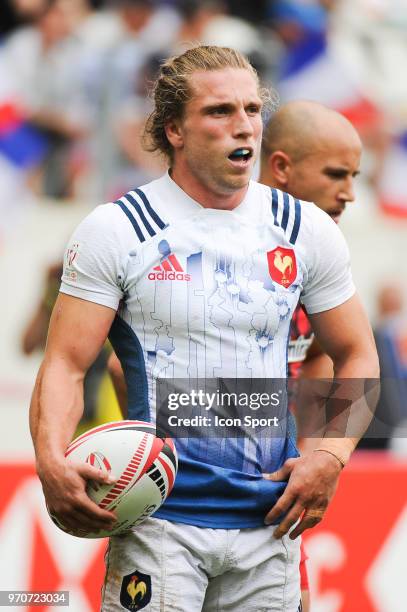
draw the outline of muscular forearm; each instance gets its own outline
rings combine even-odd
[[[296,384],[297,391],[295,397],[295,415],[297,424],[298,438],[298,446],[303,453],[313,450],[318,442],[318,436],[322,435],[322,432],[325,422],[324,416],[315,401],[315,389],[325,380],[327,384],[333,377],[333,362],[324,352],[320,351],[305,359],[301,367],[300,376]]]
[[[73,437],[75,430],[83,411],[83,374],[69,367],[63,359],[47,358],[40,369],[37,379],[32,398],[30,410],[30,429],[35,449],[39,474],[44,470],[63,461],[64,452]]]
[[[300,375],[301,378],[317,379],[320,378],[333,378],[333,364],[331,359],[325,353],[321,353],[310,358],[305,360],[301,366]]]
[[[64,452],[72,438],[83,409],[82,398],[83,375],[74,370],[69,370],[62,359],[50,361],[48,358],[41,367],[34,390],[30,411],[30,428],[36,452],[36,465],[49,512],[60,520],[66,529],[92,531],[110,528],[117,518],[112,512],[100,509],[86,494],[86,480],[92,480],[102,483],[111,483],[109,474],[85,463],[76,463],[67,461],[64,456]]]
[[[364,434],[373,417],[379,394],[379,368],[376,355],[372,352],[371,354],[359,355],[344,357],[338,360],[334,360],[334,382],[330,398],[326,406],[327,424],[324,431],[323,440],[319,447],[326,449],[331,447],[339,453],[343,460],[342,462],[346,463],[360,439]]]
[[[301,377],[297,384],[297,393],[295,399],[300,451],[306,454],[318,448],[332,449],[341,460],[342,464],[346,463],[354,449],[366,430],[373,416],[378,397],[379,386],[377,360],[366,354],[364,358],[349,355],[335,361],[335,379],[328,375],[308,377],[309,371],[302,372]]]
[[[49,511],[69,529],[74,530],[78,528],[94,531],[115,521],[114,513],[99,508],[86,494],[86,483],[89,479],[107,483],[110,478],[108,474],[84,462],[67,461],[63,453],[73,438],[76,427],[83,412],[83,385],[84,375],[97,356],[105,340],[114,316],[112,309],[60,293],[53,311],[48,337],[46,355],[37,378],[30,409],[30,427],[36,453],[36,465]]]
[[[373,341],[372,342],[372,351],[363,353],[353,352],[347,355],[343,354],[333,359],[334,374],[335,378],[342,379],[348,378],[359,379],[373,379],[379,377],[379,364]]]

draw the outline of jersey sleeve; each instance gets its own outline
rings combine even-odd
[[[109,307],[116,310],[124,294],[123,289],[125,278],[127,257],[131,247],[131,236],[130,225],[120,209],[113,204],[106,204],[97,207],[81,222],[74,232],[69,241],[65,252],[61,287],[59,292]]]
[[[307,277],[300,300],[304,305],[308,314],[313,314],[337,307],[353,296],[355,292],[355,287],[352,279],[349,250],[343,235],[341,231],[332,219],[325,213],[314,205],[305,202],[305,206],[312,206],[311,229],[305,247],[309,257]]]

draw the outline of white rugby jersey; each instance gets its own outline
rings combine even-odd
[[[300,299],[310,314],[334,308],[349,299],[354,293],[347,246],[340,231],[330,217],[311,203],[303,203],[282,192],[251,181],[242,204],[231,211],[204,208],[190,197],[167,175],[129,193],[116,202],[97,207],[76,229],[66,250],[61,292],[119,310],[111,331],[111,340],[122,363],[128,387],[129,419],[155,421],[155,379],[160,378],[194,379],[205,378],[285,378],[287,371],[287,349],[291,318]],[[265,515],[284,490],[285,484],[263,480],[262,473],[277,470],[288,457],[297,456],[294,439],[287,437],[255,442],[251,440],[191,440],[185,444],[175,440],[181,459],[173,493],[154,516],[201,526],[240,528],[262,525]]]

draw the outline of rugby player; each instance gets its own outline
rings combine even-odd
[[[286,348],[291,316],[301,296],[316,335],[333,361],[336,377],[377,377],[378,363],[369,324],[350,277],[348,249],[340,232],[331,219],[316,207],[249,179],[261,144],[263,95],[254,69],[242,55],[228,48],[200,46],[164,62],[154,89],[155,106],[146,128],[153,148],[166,154],[170,171],[159,179],[134,190],[113,203],[99,206],[79,225],[68,245],[60,294],[52,316],[46,354],[37,379],[30,412],[30,425],[36,452],[37,467],[49,509],[69,528],[94,530],[114,524],[115,514],[100,509],[85,495],[86,478],[104,481],[95,468],[68,464],[63,455],[82,412],[82,378],[109,334],[127,377],[129,418],[154,420],[154,391],[156,378],[284,378],[286,373]],[[354,448],[354,440],[330,438],[330,429],[315,453],[300,458],[291,437],[255,440],[244,438],[176,441],[181,462],[173,492],[156,514],[126,535],[110,539],[103,603],[104,612],[122,609],[127,584],[133,573],[144,576],[146,588],[137,609],[192,612],[200,610],[295,611],[300,608],[298,535],[320,521],[334,493],[341,470]]]
[[[347,119],[336,111],[316,102],[299,100],[287,103],[274,113],[264,130],[262,144],[259,182],[289,193],[293,196],[302,200],[313,202],[328,214],[337,223],[347,204],[354,200],[353,182],[359,171],[362,147],[360,139],[355,129]],[[288,350],[289,377],[297,377],[300,371],[303,377],[324,379],[332,377],[333,373],[332,361],[315,339],[310,322],[303,307],[299,304],[296,309],[291,322],[291,333]],[[308,612],[310,608],[308,577],[305,563],[306,557],[302,546],[300,568],[303,611]],[[319,443],[315,438],[300,439],[300,444],[305,452]],[[307,418],[307,410],[302,417]]]

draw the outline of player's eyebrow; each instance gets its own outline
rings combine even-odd
[[[201,114],[209,114],[215,112],[219,110],[223,110],[227,112],[233,111],[237,106],[234,102],[222,101],[214,102],[206,105],[201,108]],[[249,101],[244,105],[245,109],[252,107],[256,107],[260,113],[263,103],[261,99],[256,99],[256,98]]]
[[[333,176],[341,177],[350,174],[354,177],[358,176],[361,172],[359,170],[352,172],[347,168],[345,167],[335,167],[327,166],[323,169],[324,173]]]
[[[204,114],[209,114],[216,111],[220,110],[224,110],[228,111],[232,110],[236,107],[233,103],[227,102],[217,102],[219,103],[214,103],[206,105],[202,107],[201,112]]]

